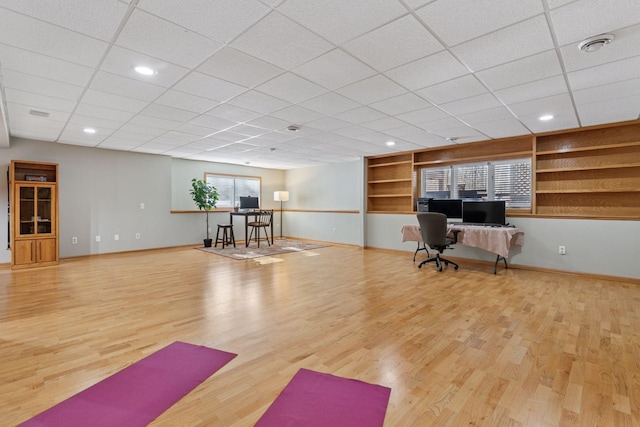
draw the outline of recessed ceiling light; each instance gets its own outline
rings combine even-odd
[[[95,134],[97,132],[96,129],[87,127],[83,129],[83,132],[89,134]]]
[[[611,42],[614,38],[614,34],[603,34],[588,38],[579,43],[578,49],[584,52],[594,52],[600,49]]]
[[[390,146],[394,146],[395,144],[395,142],[393,141],[387,141],[385,144],[385,145]]]
[[[539,120],[542,121],[548,121],[554,118],[554,116],[549,114],[545,115],[543,115],[539,117]]]
[[[154,70],[148,67],[144,66],[138,66],[133,69],[136,71],[136,72],[142,75],[148,76],[157,74],[158,73]]]

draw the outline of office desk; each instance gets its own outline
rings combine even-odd
[[[259,211],[246,212],[234,211],[230,211],[230,224],[233,225],[233,216],[240,216],[244,217],[245,242],[245,246],[248,247],[249,243],[249,239],[248,228],[249,217],[253,217],[255,221],[261,212]],[[271,237],[273,241],[273,218],[270,225]]]
[[[504,261],[506,269],[508,268],[507,259],[511,245],[523,245],[524,241],[524,230],[512,227],[493,227],[470,225],[462,225],[450,224],[448,227],[448,234],[454,229],[459,230],[457,243],[467,246],[480,248],[496,254],[497,256],[494,266],[494,275],[497,271],[497,265],[500,260]],[[426,252],[426,246],[422,240],[420,229],[418,225],[404,225],[401,230],[402,234],[402,242],[409,241],[417,241],[419,246],[414,255],[414,260],[418,251],[424,249]],[[420,243],[423,243],[423,248],[420,247]]]

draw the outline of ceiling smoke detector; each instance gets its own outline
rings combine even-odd
[[[600,49],[611,42],[614,38],[614,34],[603,34],[588,38],[579,43],[578,47],[580,51],[587,52],[594,52]]]
[[[446,140],[447,141],[455,144],[455,142],[456,144],[459,138],[457,137],[447,137]]]
[[[296,132],[300,129],[299,126],[293,125],[291,125],[286,128],[286,129],[291,132]]]

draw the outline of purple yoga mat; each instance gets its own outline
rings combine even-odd
[[[390,388],[304,369],[300,369],[255,425],[255,427],[297,427],[302,426],[309,427],[313,426],[350,427],[374,427],[383,425],[387,406],[391,390]]]
[[[51,408],[20,425],[29,427],[44,426],[54,427],[146,426],[162,413],[236,356],[234,354],[181,342],[175,342]]]

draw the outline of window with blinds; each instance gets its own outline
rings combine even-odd
[[[219,199],[217,203],[217,208],[232,208],[239,204],[239,196],[245,196],[260,197],[261,191],[261,177],[238,176],[215,174],[206,173],[205,176],[206,183],[215,187],[219,195]]]
[[[445,167],[431,168],[422,168],[420,172],[421,182],[421,197],[444,199],[454,198],[482,200],[505,200],[507,209],[531,209],[531,191],[532,185],[531,158],[513,159],[482,163],[454,165]],[[453,181],[456,185],[452,186]]]

